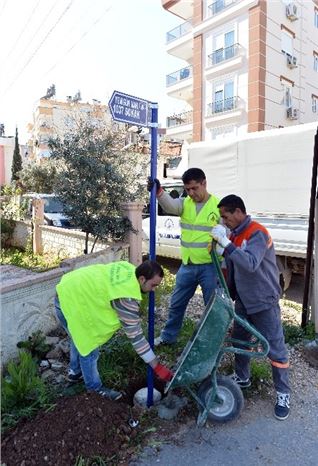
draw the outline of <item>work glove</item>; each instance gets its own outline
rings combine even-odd
[[[156,187],[156,194],[158,195],[162,190],[160,182],[157,178],[152,179],[151,177],[148,177],[147,185],[147,189],[150,193],[155,183]]]
[[[212,237],[216,240],[218,244],[224,248],[225,248],[232,242],[227,238],[226,234],[226,230],[225,227],[219,224],[219,225],[216,226],[212,228],[211,233]]]
[[[216,244],[216,253],[218,256],[222,256],[224,251],[224,248],[222,247],[217,243]],[[208,243],[208,250],[209,254],[211,254],[212,248],[212,241]]]
[[[173,376],[174,375],[172,371],[165,366],[159,363],[153,368],[153,369],[156,376],[162,380],[166,381],[167,382],[171,380]]]

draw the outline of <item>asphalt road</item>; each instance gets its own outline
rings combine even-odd
[[[192,466],[196,464],[203,466],[261,466],[265,465],[278,466],[318,466],[318,449],[317,445],[318,425],[318,392],[317,387],[308,398],[302,401],[302,406],[297,407],[286,421],[277,421],[272,414],[273,406],[269,400],[259,400],[255,403],[250,402],[245,408],[239,419],[226,424],[214,425],[210,427],[198,428],[195,423],[186,425],[179,434],[174,436],[169,443],[161,444],[159,452],[150,447],[146,448],[140,456],[138,461],[131,464],[131,466],[152,466],[156,464],[167,466]]]

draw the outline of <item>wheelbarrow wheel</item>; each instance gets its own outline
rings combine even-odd
[[[217,375],[217,395],[218,399],[214,402],[208,413],[208,419],[212,421],[221,423],[233,420],[238,417],[244,406],[244,398],[240,388],[229,376]],[[212,389],[212,382],[210,377],[202,382],[198,390],[198,396],[205,406],[207,405],[208,399]]]

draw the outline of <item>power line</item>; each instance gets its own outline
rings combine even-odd
[[[13,46],[9,52],[4,60],[4,62],[9,58],[16,47],[20,39],[24,33],[26,29],[29,25],[33,15],[38,6],[40,2],[40,0],[38,0],[30,15],[27,20],[26,19],[25,25],[15,42]]]
[[[15,83],[19,78],[39,50],[42,46],[51,33],[55,28],[69,9],[74,1],[75,0],[71,0],[65,9],[54,24],[50,29],[44,38],[24,65],[21,70],[20,69],[16,76],[13,80],[5,90],[2,95],[6,94],[6,93]]]
[[[93,28],[98,24],[110,9],[112,7],[108,6],[106,10],[103,12],[101,16],[96,19],[89,29],[84,32],[80,37],[66,52],[46,73],[42,75],[42,78],[49,74],[65,57],[66,56],[74,49],[77,45],[91,30]]]
[[[43,25],[44,24],[54,8],[56,7],[58,2],[54,2],[48,13],[47,13],[43,19],[41,19],[40,24],[36,31],[25,47],[22,52],[17,59],[13,65],[13,69],[14,68],[16,63],[20,61],[20,57],[23,57],[29,46],[32,42]]]

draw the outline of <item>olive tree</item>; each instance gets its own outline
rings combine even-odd
[[[46,159],[40,163],[36,163],[30,164],[26,166],[18,173],[19,179],[24,191],[28,192],[32,192],[50,194],[54,191],[54,185],[57,171],[56,164],[50,159]]]
[[[132,228],[128,218],[122,216],[121,204],[126,201],[134,201],[145,195],[146,165],[148,161],[142,155],[130,154],[122,150],[123,143],[121,134],[112,132],[109,128],[93,126],[89,121],[82,121],[69,133],[62,137],[57,137],[49,142],[52,157],[59,165],[59,172],[56,177],[54,190],[64,204],[64,212],[75,226],[86,233],[85,253],[87,253],[89,234],[94,238],[93,250],[95,244],[98,239],[122,239],[127,231]]]

